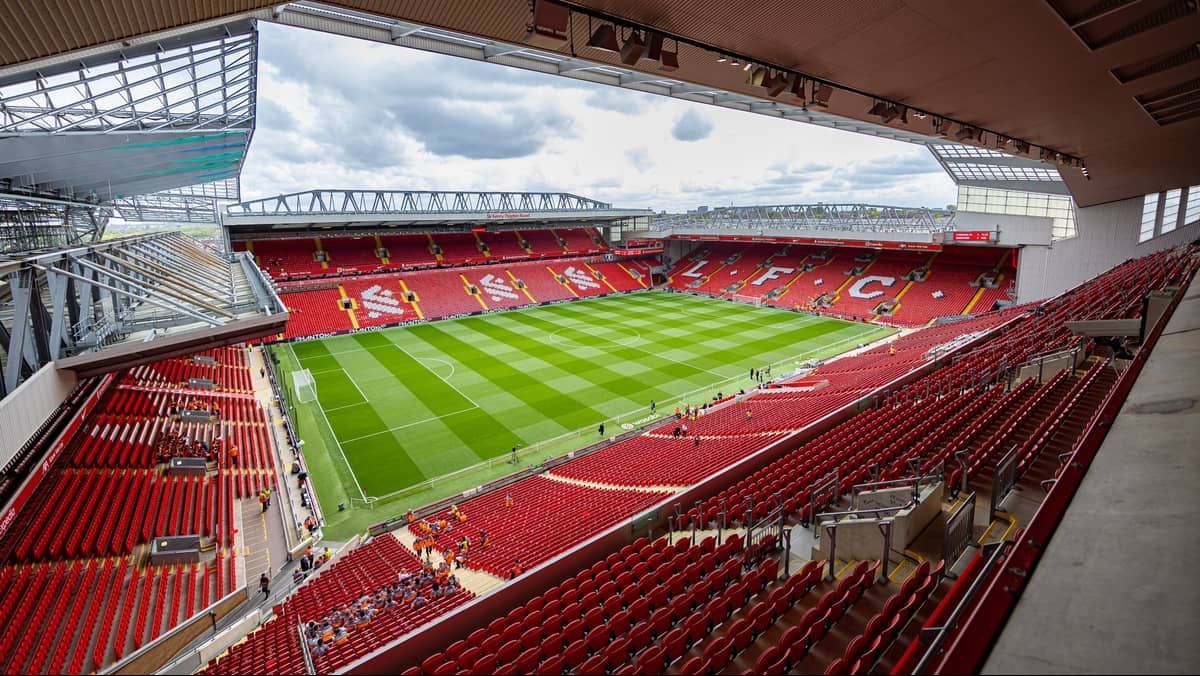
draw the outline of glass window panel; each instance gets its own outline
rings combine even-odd
[[[1139,235],[1139,242],[1143,242],[1153,237],[1157,213],[1159,198],[1159,193],[1145,195],[1144,202],[1142,220]]]
[[[1167,191],[1164,201],[1162,223],[1160,233],[1167,233],[1173,231],[1176,226],[1181,195],[1181,189]]]
[[[1200,185],[1188,187],[1187,202],[1184,219],[1184,224],[1190,224],[1200,219]]]

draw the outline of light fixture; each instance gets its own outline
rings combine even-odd
[[[791,75],[790,93],[803,101],[805,98],[805,90],[804,92],[805,82],[804,78],[795,74]]]
[[[798,78],[793,74],[776,73],[770,83],[763,83],[768,90],[768,95],[772,97],[776,97],[789,87],[790,81]]]
[[[728,58],[723,54],[719,54],[718,57],[717,62],[720,63],[724,63],[728,62]]]
[[[569,8],[547,0],[535,0],[533,9],[532,22],[528,27],[528,31],[524,39],[525,43],[541,48],[553,50],[559,49],[567,43],[569,37],[570,19],[570,12]]]
[[[620,49],[620,59],[623,64],[631,66],[635,65],[645,52],[646,44],[640,34],[637,30],[633,30]]]
[[[764,83],[767,76],[767,68],[759,66],[748,72],[746,83],[755,86],[765,86]]]
[[[587,43],[589,47],[611,52],[619,52],[620,48],[618,44],[615,30],[613,26],[604,22],[593,32]]]
[[[643,58],[655,61],[660,61],[664,37],[661,33],[648,32],[646,42],[646,52]]]
[[[666,71],[673,71],[677,70],[679,66],[678,55],[678,41],[676,41],[674,51],[669,51],[663,50],[660,55],[659,62],[659,70]]]
[[[748,61],[744,64],[743,69],[745,71],[749,71],[754,65],[753,63]]]
[[[955,138],[959,141],[970,140],[978,140],[982,130],[963,124],[955,134]]]
[[[828,107],[828,103],[832,95],[833,91],[832,86],[824,82],[818,82],[814,81],[812,88],[812,95],[811,104],[821,107]]]
[[[729,64],[735,67],[739,66],[741,65],[737,57],[730,57],[729,62]]]

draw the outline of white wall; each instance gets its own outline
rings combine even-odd
[[[0,401],[0,466],[5,465],[48,417],[66,398],[75,386],[77,381],[72,371],[60,371],[51,364],[47,364],[20,385],[11,394]]]
[[[1139,197],[1112,203],[1078,209],[1076,219],[1077,237],[1056,242],[1049,246],[1026,246],[1020,251],[1017,290],[1019,302],[1027,302],[1053,296],[1099,274],[1128,259],[1139,257],[1200,238],[1200,221],[1140,244],[1137,240],[1140,228],[1143,200]],[[1000,216],[1005,219],[1018,217]]]
[[[999,238],[996,243],[1007,246],[1034,245],[1046,246],[1050,244],[1053,219],[1049,217],[1006,215],[965,211],[958,211],[955,217],[955,229],[961,231],[999,231]]]

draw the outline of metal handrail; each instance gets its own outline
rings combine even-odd
[[[974,602],[975,597],[1004,557],[1009,541],[985,544],[984,549],[991,547],[995,548],[951,613],[941,627],[922,628],[921,635],[935,634],[924,654],[918,662],[912,673],[917,674],[926,673],[930,660],[937,656],[939,650],[958,620]]]

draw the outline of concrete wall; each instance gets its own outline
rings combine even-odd
[[[1076,224],[1078,235],[1071,239],[1058,241],[1049,246],[1027,245],[1020,251],[1017,287],[1018,301],[1027,302],[1053,296],[1095,276],[1128,259],[1139,257],[1197,239],[1200,235],[1200,222],[1196,222],[1172,232],[1138,244],[1143,199],[1139,197],[1112,203],[1078,209]],[[1006,221],[1023,217],[992,216]]]
[[[27,441],[37,429],[66,398],[75,386],[77,381],[73,373],[56,369],[52,364],[47,364],[20,385],[7,397],[0,401],[0,466],[5,465]]]

